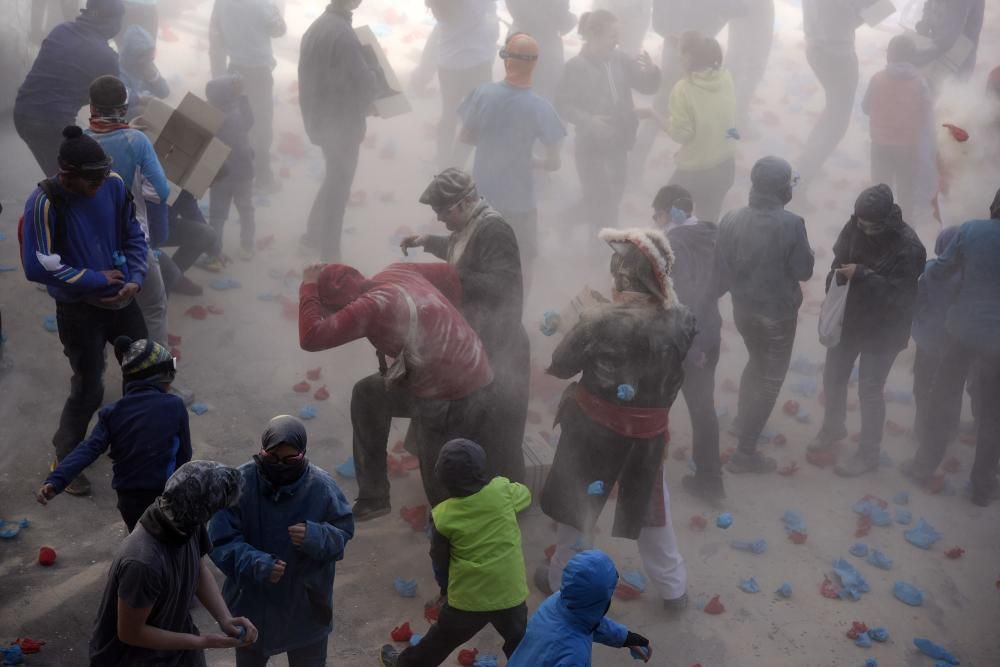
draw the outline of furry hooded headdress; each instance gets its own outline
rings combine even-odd
[[[670,308],[678,303],[670,275],[674,262],[674,254],[665,234],[658,230],[638,228],[625,229],[605,228],[600,231],[599,238],[610,245],[618,257],[618,268],[612,272],[624,274],[632,285],[632,291],[645,291],[659,298],[665,308]]]

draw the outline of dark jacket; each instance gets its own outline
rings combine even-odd
[[[856,30],[863,25],[862,11],[878,0],[802,0],[803,30],[807,46],[811,48],[819,48],[825,51],[840,54],[855,54]]]
[[[942,280],[937,279],[931,267],[937,264],[938,259],[933,259],[928,261],[923,274],[918,281],[918,291],[913,320],[911,335],[918,348],[936,355],[942,353],[950,343],[946,325],[948,309],[956,301],[961,282],[961,274],[950,274]],[[935,255],[939,258],[958,234],[959,227],[954,226],[943,229],[935,244]]]
[[[231,149],[230,153],[217,179],[232,182],[248,181],[253,179],[254,171],[253,167],[254,155],[250,140],[250,132],[254,123],[254,117],[246,95],[237,95],[235,86],[236,76],[229,75],[210,80],[206,86],[206,99],[211,105],[224,112],[225,118],[216,136]]]
[[[715,276],[714,267],[718,228],[713,222],[698,221],[693,224],[684,224],[673,226],[666,233],[674,253],[674,264],[671,272],[674,288],[680,302],[689,308],[695,317],[698,332],[687,355],[694,360],[720,346],[722,319],[718,304],[717,291],[714,284]]]
[[[556,107],[563,119],[576,127],[576,142],[580,149],[593,151],[630,150],[634,145],[639,124],[632,94],[633,89],[645,95],[655,94],[659,89],[661,77],[658,67],[646,72],[641,69],[636,61],[620,50],[615,50],[607,61],[602,61],[590,55],[582,53],[572,58],[566,63],[556,96]],[[601,117],[611,117],[610,128],[596,120]]]
[[[628,629],[606,617],[618,580],[618,574],[614,564],[608,556],[597,550],[588,550],[575,555],[564,569],[561,590],[546,599],[529,620],[525,635],[508,662],[508,667],[590,667],[592,658],[592,643],[596,642],[621,649],[627,639]]]
[[[466,320],[479,335],[490,357],[500,354],[523,335],[523,281],[518,244],[513,228],[483,200],[474,214],[479,222],[469,222],[476,226],[454,266],[462,286],[462,313]],[[439,258],[448,261],[458,238],[457,234],[446,236],[428,236],[424,249]]]
[[[108,450],[113,463],[112,487],[117,490],[140,490],[161,491],[172,472],[192,459],[192,449],[187,408],[179,397],[166,392],[160,384],[139,381],[127,384],[124,396],[113,404],[103,407],[98,414],[98,420],[88,438],[75,447],[46,479],[59,493],[87,467]]]
[[[724,26],[743,0],[653,0],[652,13],[652,27],[655,32],[665,39],[669,35],[678,35],[687,30],[694,30],[702,32],[710,32],[709,26]]]
[[[735,307],[774,319],[795,318],[802,301],[801,282],[808,281],[813,276],[814,256],[810,247],[804,221],[801,217],[784,209],[788,196],[782,196],[791,169],[784,161],[765,158],[756,165],[763,173],[762,183],[755,184],[750,193],[749,206],[726,214],[720,224],[716,256],[717,283],[720,296],[729,290]]]
[[[890,229],[878,235],[868,236],[860,228],[854,215],[843,228],[834,246],[834,258],[831,271],[827,277],[827,288],[835,276],[834,270],[847,264],[858,264],[849,289],[840,343],[855,346],[860,350],[880,353],[897,352],[906,348],[908,344],[917,292],[917,281],[926,264],[926,250],[914,231],[903,220],[899,207],[895,205],[889,219]]]
[[[349,503],[330,474],[313,465],[294,483],[276,488],[262,476],[255,461],[239,467],[244,484],[238,505],[214,515],[209,525],[209,534],[213,544],[211,559],[226,577],[222,595],[233,614],[247,617],[261,630],[255,650],[270,655],[310,645],[329,635],[333,628],[333,590],[336,562],[342,560],[347,543],[354,535],[354,523]],[[307,526],[305,541],[297,549],[291,542],[287,527],[304,522]],[[270,572],[278,559],[286,563],[285,573],[276,585],[269,582]]]
[[[366,117],[376,95],[376,72],[370,64],[352,26],[352,14],[339,12],[330,5],[311,25],[302,38],[299,62],[299,101],[306,132],[312,142],[317,145],[329,144],[334,138],[361,143],[367,130]]]
[[[105,75],[119,75],[118,55],[107,43],[115,35],[121,22],[121,18],[104,18],[82,15],[73,21],[57,25],[44,40],[30,71],[18,91],[14,108],[15,115],[35,120],[46,121],[61,127],[73,123],[80,108],[89,103],[89,85],[95,78]]]
[[[962,36],[968,38],[974,46],[967,58],[959,67],[958,74],[963,75],[970,74],[975,68],[979,43],[985,15],[985,0],[927,0],[924,5],[922,17],[916,27],[918,33],[933,40],[935,47],[920,52],[916,64],[923,65],[936,59],[950,50]]]
[[[1000,354],[1000,264],[997,260],[1000,255],[1000,202],[995,202],[996,211],[993,219],[968,221],[962,225],[955,239],[928,270],[928,277],[938,282],[958,275],[960,282],[956,300],[948,310],[946,325],[949,334],[963,344],[971,348],[978,354],[996,356]]]

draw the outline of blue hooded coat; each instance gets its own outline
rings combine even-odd
[[[139,113],[138,102],[143,95],[151,95],[160,99],[170,96],[170,88],[168,83],[157,70],[157,77],[151,81],[146,78],[148,64],[155,59],[156,41],[148,32],[138,25],[130,25],[123,34],[119,55],[120,71],[119,76],[128,89],[129,107],[126,119],[130,121]]]
[[[346,543],[354,536],[354,525],[350,505],[334,480],[323,469],[310,465],[296,482],[276,488],[262,476],[256,463],[251,461],[239,467],[244,483],[239,505],[213,515],[209,528],[213,549],[209,557],[226,576],[222,594],[233,615],[248,617],[261,631],[254,648],[255,652],[272,655],[303,647],[320,641],[332,632],[333,588],[336,562],[343,558]],[[298,548],[293,545],[287,527],[303,522],[307,525],[305,542]],[[286,562],[285,573],[276,585],[269,582],[269,576],[277,559]]]
[[[526,634],[508,662],[508,667],[582,667],[591,665],[593,641],[617,648],[623,647],[629,630],[605,617],[618,581],[618,573],[612,560],[600,550],[588,550],[573,556],[563,572],[561,590],[545,600],[528,622]]]

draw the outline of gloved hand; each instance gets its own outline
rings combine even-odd
[[[629,631],[624,644],[623,647],[648,647],[650,643],[648,639],[636,633]]]

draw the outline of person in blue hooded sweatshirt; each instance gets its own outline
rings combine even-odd
[[[328,638],[333,629],[333,590],[336,562],[343,558],[346,544],[354,536],[354,523],[349,503],[332,477],[306,459],[307,433],[303,423],[293,416],[281,415],[271,419],[262,436],[261,451],[240,468],[244,491],[238,504],[213,516],[208,529],[214,548],[209,556],[226,577],[222,596],[235,615],[250,618],[261,631],[256,644],[236,649],[236,667],[264,667],[271,656],[286,653],[290,667],[313,667],[326,664]]]
[[[153,97],[163,100],[170,95],[170,86],[155,64],[156,42],[153,36],[139,25],[130,25],[123,32],[120,47],[120,77],[127,87],[129,103],[126,120],[130,121],[141,114],[149,100]]]
[[[594,641],[616,648],[631,648],[643,655],[647,663],[653,653],[649,640],[606,617],[619,577],[616,567],[608,555],[598,550],[588,550],[579,553],[570,560],[563,572],[561,590],[548,597],[529,620],[526,634],[508,662],[508,667],[590,667],[592,660],[592,645]]]
[[[13,111],[15,129],[30,150],[46,176],[53,176],[60,169],[56,159],[62,139],[61,133],[64,127],[73,124],[79,111],[88,101],[88,87],[95,78],[104,75],[117,75],[119,70],[118,54],[107,44],[121,29],[124,7],[121,0],[87,0],[86,8],[74,21],[62,23],[54,28],[44,40],[30,71],[18,91]]]

